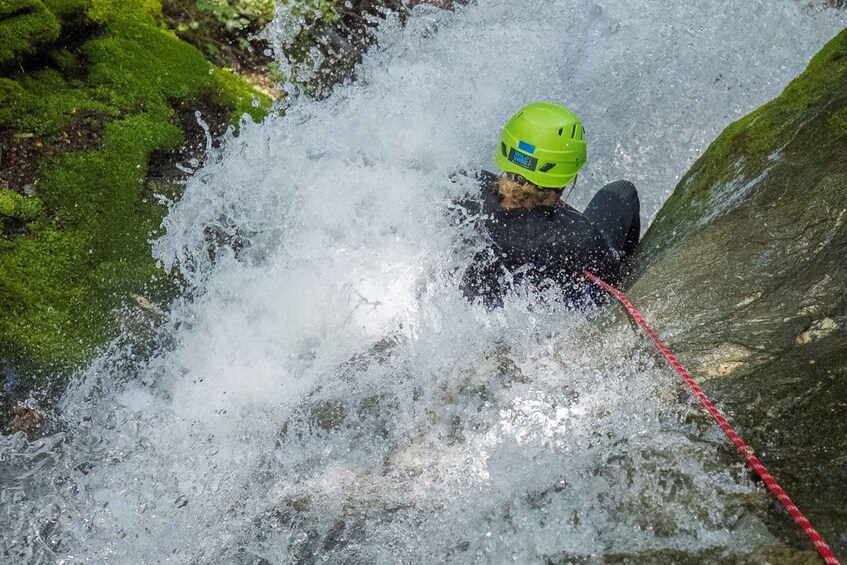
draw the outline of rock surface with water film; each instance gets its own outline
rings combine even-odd
[[[684,177],[644,237],[641,259],[644,267],[631,292],[703,386],[718,399],[745,438],[838,553],[847,557],[847,465],[847,418],[847,260],[847,31],[843,31],[814,58],[805,72],[788,86],[781,96],[728,127]],[[770,523],[772,529],[807,544],[784,512],[774,506]]]

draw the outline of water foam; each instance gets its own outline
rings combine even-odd
[[[323,102],[301,98],[261,125],[245,125],[188,183],[184,198],[172,208],[154,252],[166,267],[183,270],[190,290],[173,307],[152,360],[137,361],[121,339],[80,376],[62,403],[65,432],[32,444],[17,436],[0,440],[2,545],[16,561],[76,563],[218,563],[501,561],[533,562],[661,551],[749,551],[775,542],[744,503],[759,498],[735,459],[719,459],[720,433],[701,422],[667,370],[659,368],[627,325],[557,307],[532,308],[533,296],[515,296],[493,314],[464,302],[455,281],[472,252],[446,207],[473,186],[448,180],[456,169],[490,168],[499,128],[516,108],[535,99],[557,100],[571,106],[586,122],[590,161],[571,202],[581,207],[602,183],[624,177],[636,182],[642,194],[645,220],[653,217],[681,174],[726,124],[777,93],[844,22],[833,12],[810,12],[789,1],[664,2],[544,0],[482,0],[452,13],[419,7],[404,28],[391,21],[380,32],[380,47],[368,54],[355,82],[341,86]]]

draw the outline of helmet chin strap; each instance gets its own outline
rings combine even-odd
[[[578,177],[578,173],[574,178],[574,180],[566,197],[564,201],[565,205],[567,202],[571,195],[576,185],[576,184]]]

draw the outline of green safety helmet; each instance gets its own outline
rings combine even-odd
[[[535,185],[543,188],[562,189],[573,180],[586,160],[586,144],[584,140],[584,129],[578,117],[568,109],[558,104],[547,102],[536,102],[525,107],[512,117],[503,130],[495,159],[497,165],[501,170],[521,175]]]

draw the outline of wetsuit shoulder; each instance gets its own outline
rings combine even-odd
[[[601,231],[583,214],[568,205],[559,207],[537,207],[527,212],[520,220],[511,222],[503,217],[499,225],[506,224],[505,230],[494,230],[500,237],[494,237],[495,241],[509,239],[511,245],[518,248],[525,253],[535,251],[550,258],[563,269],[581,272],[582,268],[595,268],[606,272],[606,265],[617,263],[614,255]]]

